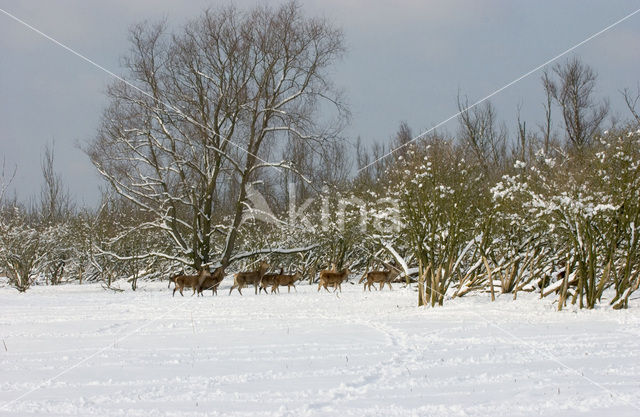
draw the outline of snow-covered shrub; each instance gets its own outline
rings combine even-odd
[[[513,217],[513,223],[530,229],[533,237],[543,249],[554,248],[549,256],[553,263],[563,272],[559,275],[565,281],[560,288],[560,309],[566,301],[568,287],[573,283],[576,287],[571,303],[579,302],[580,307],[593,308],[600,300],[604,291],[613,285],[617,291],[613,301],[620,307],[624,305],[638,278],[637,242],[640,187],[639,177],[640,151],[637,133],[619,135],[610,133],[589,148],[558,158],[550,158],[539,152],[536,162],[512,176],[506,176],[492,189],[494,199],[502,208],[513,202],[513,210],[504,210],[504,215]]]
[[[26,291],[37,277],[37,270],[41,263],[43,256],[43,252],[41,246],[41,234],[34,228],[25,221],[21,213],[17,212],[10,217],[0,220],[0,267],[5,270],[9,279],[9,283],[19,291],[22,292]]]
[[[23,207],[16,205],[3,208],[0,223],[0,269],[4,269],[9,278],[9,283],[21,292],[26,291],[38,278],[43,277],[46,281],[51,282],[51,275],[52,268],[56,270],[56,280],[60,273],[60,267],[54,267],[64,256],[64,237],[65,231],[64,226],[43,224],[39,222],[37,216],[27,213]]]
[[[402,219],[404,225],[403,234],[411,244],[415,258],[419,261],[421,268],[420,276],[424,281],[424,295],[421,280],[419,293],[421,298],[418,303],[443,304],[448,287],[464,275],[463,269],[468,265],[464,261],[470,247],[477,242],[480,235],[481,215],[484,211],[489,200],[482,167],[470,159],[466,160],[464,149],[447,140],[432,139],[424,149],[413,147],[398,165],[397,177],[392,180],[392,192],[399,199]]]

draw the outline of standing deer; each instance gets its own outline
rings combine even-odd
[[[239,293],[242,295],[241,290],[245,285],[250,284],[254,285],[255,289],[255,294],[258,295],[258,287],[269,266],[265,261],[261,261],[258,271],[243,272],[239,272],[234,275],[234,283],[230,290],[229,294],[230,296],[233,289],[237,288]]]
[[[175,281],[177,277],[184,275],[184,271],[181,271],[181,272],[177,274],[170,277],[169,279],[168,288],[170,288],[171,283],[174,283],[174,287],[175,285]]]
[[[324,270],[320,271],[318,285],[318,292],[323,286],[328,293],[328,286],[331,285],[335,287],[334,290],[335,293],[339,288],[341,293],[341,284],[348,276],[350,272],[348,268],[347,268],[337,272],[330,270]]]
[[[176,289],[177,291],[178,289],[182,297],[183,295],[183,290],[185,286],[193,289],[193,296],[199,287],[200,279],[204,280],[211,275],[207,268],[203,268],[197,275],[180,275],[174,278],[175,286],[173,292],[173,296],[175,296]]]
[[[214,272],[206,276],[200,278],[197,291],[199,295],[203,295],[203,290],[212,289],[212,295],[217,295],[217,290],[221,282],[225,278],[225,273],[224,268],[221,266],[214,270]]]
[[[283,273],[283,269],[281,267],[279,275],[278,273],[265,274],[262,278],[259,285],[259,289],[258,293],[260,293],[264,290],[265,294],[267,294],[267,287],[272,287],[274,286],[277,281],[277,277]],[[272,288],[272,293],[274,292]]]
[[[370,292],[372,285],[375,289],[374,283],[380,283],[380,289],[381,291],[386,283],[392,291],[391,281],[397,277],[401,272],[400,270],[392,266],[385,263],[387,269],[382,271],[374,271],[366,272],[362,277],[358,283],[361,283],[366,280],[364,284],[363,291],[364,291],[368,288]]]
[[[277,275],[274,282],[272,286],[272,293],[277,290],[279,293],[279,286],[288,286],[288,293],[290,293],[290,289],[293,285],[294,290],[297,292],[297,290],[295,286],[295,282],[301,278],[303,274],[297,271],[294,275],[288,274],[282,274],[281,270],[281,274]]]

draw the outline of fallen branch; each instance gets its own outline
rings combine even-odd
[[[103,289],[110,290],[116,292],[124,292],[124,290],[122,289],[112,287],[103,283],[101,285]]]

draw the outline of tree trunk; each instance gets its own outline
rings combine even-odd
[[[484,264],[487,271],[487,275],[489,283],[491,296],[491,301],[495,301],[495,294],[493,282],[492,273],[491,269],[485,256],[483,254],[482,259]]]
[[[419,262],[419,269],[418,292],[418,306],[424,306],[425,304],[425,290],[424,285],[425,277],[429,270],[429,267],[425,272],[422,261],[421,259]]]

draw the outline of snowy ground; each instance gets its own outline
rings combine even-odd
[[[394,291],[363,293],[361,286],[344,285],[342,296],[316,292],[315,286],[299,285],[298,293],[255,296],[252,288],[228,297],[229,279],[218,297],[171,297],[164,283],[142,283],[138,292],[111,293],[98,285],[35,287],[22,295],[9,288],[0,288],[0,389],[0,416],[217,416],[572,416],[640,416],[640,302],[634,300],[629,311],[554,311],[556,307],[529,294],[514,301],[507,295],[490,304],[488,296],[474,295],[449,302],[441,309],[416,309],[416,292],[394,285]]]

